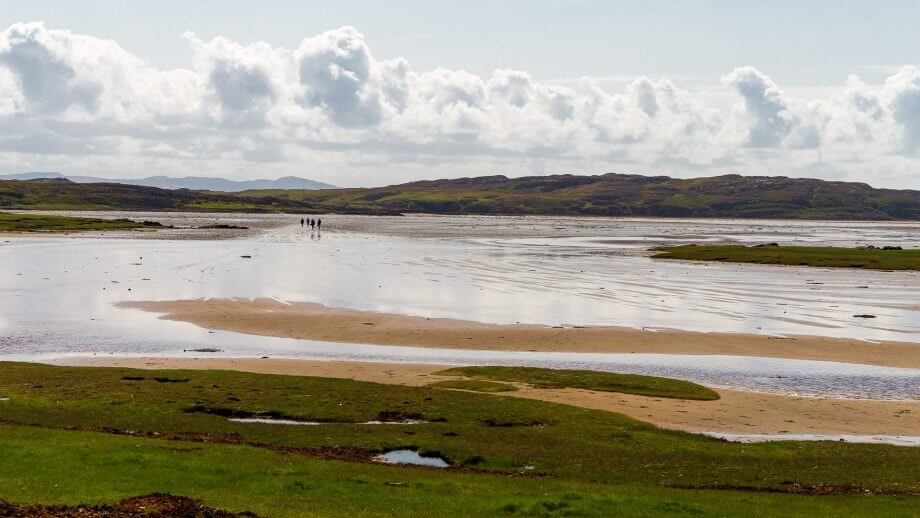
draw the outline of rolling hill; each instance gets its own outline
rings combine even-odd
[[[920,220],[920,190],[875,189],[866,184],[780,177],[746,177],[735,175],[690,179],[633,175],[606,174],[594,176],[561,175],[515,178],[496,176],[415,182],[378,188],[328,189],[317,190],[263,189],[232,193],[166,189],[113,183],[79,184],[62,179],[0,181],[0,208],[33,209],[98,209],[320,213],[393,214],[416,212],[443,214],[511,214],[771,218],[866,220]]]
[[[297,211],[302,203],[282,198],[276,199],[264,197],[240,197],[226,193],[211,193],[182,189],[176,190],[112,183],[75,183],[65,179],[38,179],[34,180],[0,180],[0,209],[55,210],[127,210],[241,212],[274,212]]]
[[[412,212],[450,214],[551,214],[627,216],[713,217],[779,218],[867,220],[920,219],[920,191],[908,190],[876,189],[865,184],[779,177],[747,177],[735,175],[689,179],[677,179],[661,176],[607,174],[594,176],[561,175],[515,178],[497,176],[416,182],[386,187],[363,189],[344,189],[302,192],[262,190],[240,192],[240,196],[283,197],[330,211]]]

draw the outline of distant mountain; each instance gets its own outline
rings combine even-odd
[[[51,178],[58,179],[62,179],[66,178],[63,174],[55,172],[29,172],[25,173],[0,175],[0,180],[30,180]]]
[[[202,177],[187,177],[177,178],[162,176],[156,176],[139,179],[114,179],[86,176],[72,176],[54,172],[28,172],[18,174],[0,175],[0,180],[31,180],[48,178],[57,179],[66,179],[76,183],[113,183],[154,187],[165,189],[183,189],[228,192],[235,192],[258,189],[298,189],[302,190],[329,189],[336,188],[336,186],[303,178],[288,176],[273,180],[266,179],[243,181],[235,181],[222,178]]]

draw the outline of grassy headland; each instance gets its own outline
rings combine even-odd
[[[796,443],[734,444],[688,434],[662,430],[618,414],[493,395],[332,379],[216,371],[145,371],[116,368],[81,368],[0,362],[0,466],[0,498],[21,503],[103,503],[158,490],[201,499],[209,506],[273,516],[378,514],[506,515],[607,515],[613,514],[778,515],[828,513],[838,516],[867,514],[908,515],[916,509],[920,487],[920,449],[837,443]],[[384,466],[369,461],[375,453],[402,447],[440,455],[452,465],[447,469]],[[232,422],[235,416],[258,416],[322,422],[316,427]],[[359,424],[371,420],[396,420],[407,418],[424,420],[419,424],[396,426]]]
[[[0,212],[0,232],[73,231],[114,230],[130,229],[144,227],[144,223],[139,223],[126,219],[105,219],[49,215],[15,214]]]
[[[446,369],[434,374],[444,376],[462,376],[476,379],[523,383],[541,388],[571,388],[659,397],[696,400],[714,400],[720,398],[716,392],[698,384],[686,381],[660,377],[581,370],[561,370],[526,367],[471,366]]]
[[[769,246],[717,245],[698,246],[694,245],[655,248],[651,258],[767,264],[826,267],[859,268],[881,270],[920,270],[920,250],[894,250],[829,247]]]

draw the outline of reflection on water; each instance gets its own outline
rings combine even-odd
[[[420,420],[384,421],[375,420],[358,423],[326,422],[305,421],[286,419],[264,418],[229,418],[228,420],[232,422],[241,423],[268,424],[277,425],[299,425],[314,426],[336,424],[379,425],[410,425],[426,423],[428,421]]]
[[[788,441],[829,441],[874,444],[885,444],[901,446],[920,446],[920,436],[880,435],[819,434],[730,434],[713,432],[715,433],[703,433],[706,435],[732,442],[747,443]]]
[[[285,419],[259,418],[229,418],[228,421],[239,423],[260,424],[287,425],[317,426],[323,424],[319,422],[304,421]]]
[[[255,337],[213,332],[187,324],[161,321],[150,313],[116,308],[113,303],[126,300],[163,300],[216,297],[269,297],[281,300],[317,302],[337,307],[503,323],[525,322],[552,325],[604,325],[778,334],[813,334],[877,340],[920,341],[920,275],[916,273],[653,261],[635,248],[675,242],[762,241],[853,244],[863,239],[876,244],[918,245],[918,228],[909,224],[627,220],[591,218],[438,218],[415,216],[403,218],[325,217],[323,239],[297,227],[277,227],[278,216],[268,216],[264,233],[226,241],[156,240],[97,238],[8,238],[0,242],[0,357],[13,358],[51,357],[71,353],[111,353],[155,356],[181,354],[181,350],[208,347],[225,351],[219,355],[336,358],[413,362],[526,364],[672,375],[721,386],[763,390],[876,397],[916,397],[917,370],[878,371],[820,367],[813,376],[784,360],[648,355],[609,355],[510,353],[389,348]],[[398,230],[405,234],[440,237],[410,238],[390,235]],[[875,320],[853,318],[857,314],[875,314]]]

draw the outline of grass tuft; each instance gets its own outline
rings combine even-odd
[[[481,380],[443,380],[428,385],[429,387],[452,389],[466,390],[478,392],[504,392],[517,391],[517,387],[503,383]]]
[[[581,370],[562,370],[527,367],[476,366],[445,369],[434,374],[444,376],[462,376],[482,380],[524,383],[540,388],[572,388],[668,398],[698,400],[715,400],[720,398],[716,392],[701,385],[686,381],[660,377]]]

